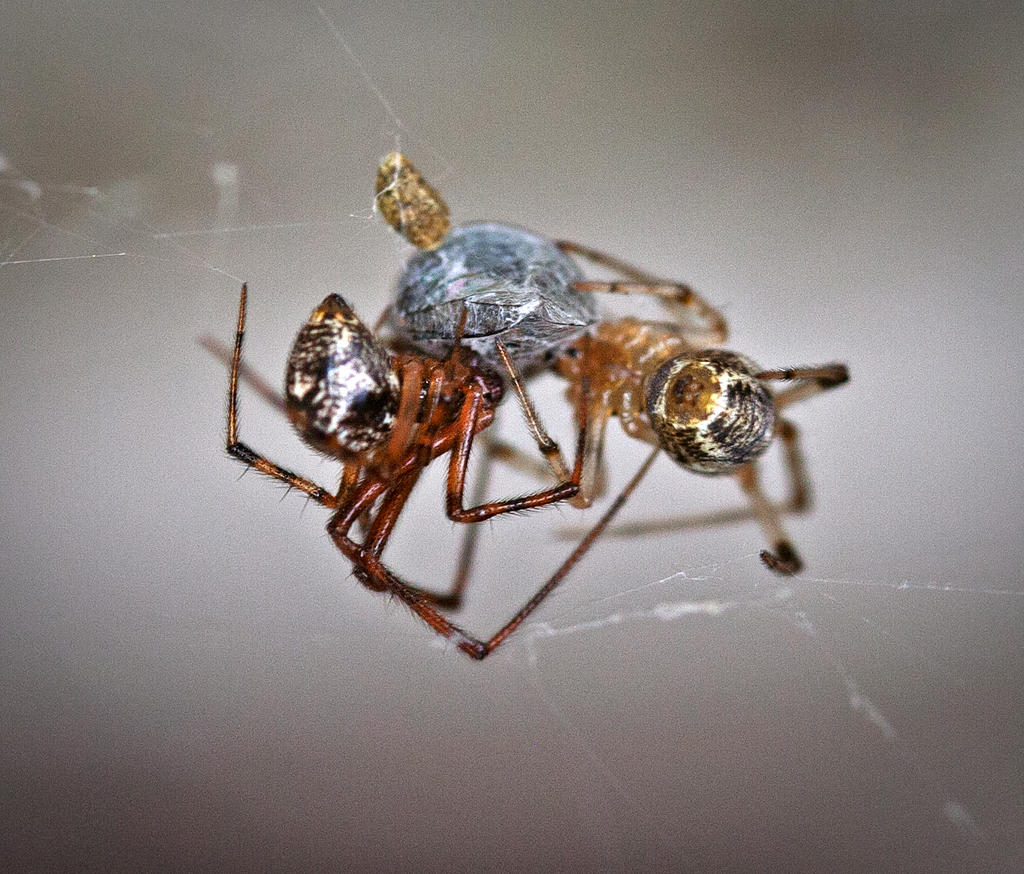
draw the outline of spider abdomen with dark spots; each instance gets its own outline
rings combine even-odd
[[[393,427],[399,404],[399,377],[388,352],[363,324],[340,296],[330,294],[312,314],[295,339],[288,360],[285,391],[288,414],[297,430],[312,447],[331,455],[355,454],[383,442]]]
[[[757,368],[744,357],[722,350],[706,350],[698,353],[680,355],[662,364],[648,380],[645,399],[647,411],[661,447],[679,464],[695,472],[707,474],[727,473],[759,456],[771,444],[775,418],[771,394],[756,377]]]

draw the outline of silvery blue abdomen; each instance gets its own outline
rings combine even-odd
[[[466,317],[463,344],[477,354],[480,366],[500,372],[504,371],[495,346],[496,339],[503,343],[523,373],[545,365],[564,345],[583,334],[596,321],[597,311],[592,295],[576,291],[571,285],[582,278],[574,262],[550,241],[522,229],[491,223],[475,223],[454,228],[438,250],[416,253],[408,262],[398,282],[397,295],[389,316],[390,329],[421,352],[440,358],[448,355],[465,307]]]

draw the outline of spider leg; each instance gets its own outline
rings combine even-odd
[[[609,530],[606,536],[627,537],[670,533],[738,523],[757,518],[752,506],[748,503],[738,507],[705,513],[646,520],[617,526]],[[811,489],[802,453],[799,446],[799,431],[793,423],[786,419],[778,418],[776,422],[776,435],[781,442],[783,461],[789,482],[789,495],[782,501],[772,502],[778,513],[799,513],[808,510],[811,504]],[[585,530],[580,526],[568,526],[557,532],[557,537],[566,539],[577,537]]]
[[[485,433],[483,437],[485,452],[474,487],[472,500],[475,506],[483,503],[493,463],[497,459],[538,479],[545,479],[550,470],[544,464],[515,446]],[[600,443],[603,438],[603,428],[607,418],[602,409],[597,407],[596,412],[601,413],[598,421],[588,418],[583,440],[580,479],[580,493],[569,501],[575,506],[585,507],[591,505],[593,486],[584,485],[594,480],[594,467],[600,463]],[[478,525],[470,525],[465,528],[454,578],[450,590],[442,596],[432,596],[428,593],[422,593],[440,606],[454,609],[460,606],[475,557],[480,530]],[[591,498],[584,500],[582,496],[584,487]]]
[[[765,496],[760,485],[756,462],[750,462],[739,469],[734,475],[750,501],[753,512],[761,526],[774,551],[762,550],[759,556],[765,565],[783,575],[791,575],[802,569],[802,562],[781,524],[779,508]]]
[[[752,504],[754,511],[775,552],[761,551],[761,559],[768,567],[782,574],[796,573],[803,566],[800,559],[781,526],[779,508],[766,498],[759,484],[756,463],[752,462],[738,471],[737,478]],[[820,366],[760,371],[755,377],[761,380],[779,380],[792,381],[794,385],[774,395],[775,410],[779,410],[844,383],[849,379],[846,365],[834,363]],[[809,506],[809,492],[795,425],[780,418],[778,432],[783,441],[790,478],[790,504],[795,511]]]
[[[459,649],[474,659],[481,660],[497,649],[556,588],[585,554],[625,503],[648,470],[659,450],[654,450],[597,523],[587,534],[565,561],[523,607],[490,638],[483,640],[472,635],[440,614],[415,587],[411,586],[388,569],[371,550],[352,541],[346,534],[359,510],[357,506],[335,513],[328,525],[328,532],[341,551],[357,567],[360,580],[374,590],[389,592],[403,602],[439,635],[454,642]]]
[[[794,385],[774,394],[774,404],[777,411],[793,404],[845,383],[849,378],[848,368],[839,362],[819,366],[770,370],[761,371],[755,375],[757,379],[764,380],[793,381]]]
[[[460,436],[459,443],[453,447],[450,459],[448,493],[448,515],[452,520],[466,522],[481,521],[502,513],[535,508],[567,498],[576,503],[571,486],[578,486],[585,475],[587,460],[586,442],[591,433],[585,414],[578,434],[576,458],[573,472],[567,475],[565,482],[547,490],[524,497],[497,502],[485,502],[484,498],[493,460],[501,454],[533,467],[531,471],[543,477],[547,470],[532,458],[508,444],[485,437],[485,456],[474,487],[471,508],[462,507],[469,457],[474,437],[477,432],[478,402],[468,395],[457,426]],[[441,595],[410,586],[412,590],[435,605],[453,609],[460,606],[475,556],[479,533],[475,525],[466,529],[460,549],[455,575],[448,591]],[[588,397],[589,385],[583,385],[583,398]]]
[[[523,380],[505,346],[501,341],[496,341],[496,349],[507,371],[512,388],[516,395],[525,418],[527,426],[545,460],[557,479],[564,481],[569,479],[569,469],[558,445],[550,436],[544,427],[533,403],[526,390]]]
[[[584,431],[579,492],[568,501],[575,508],[588,508],[597,496],[603,493],[605,476],[603,446],[606,427],[611,416],[607,391],[591,391],[588,381],[587,391],[575,400],[578,425]],[[490,438],[488,451],[492,456],[542,479],[546,470],[516,447],[494,438]]]
[[[629,280],[607,282],[585,281],[574,283],[574,288],[580,292],[626,294],[646,294],[658,297],[676,318],[685,321],[684,314],[688,311],[696,314],[705,323],[707,336],[701,340],[713,346],[724,343],[728,334],[727,323],[723,315],[688,284],[661,280],[651,274],[608,254],[570,241],[560,240],[555,243],[563,252],[581,257],[595,264],[617,272]]]
[[[565,561],[513,617],[494,635],[487,641],[485,653],[474,657],[481,658],[492,652],[518,628],[522,623],[554,590],[582,558],[619,512],[648,471],[661,449],[654,449],[598,521],[587,533]]]
[[[481,526],[477,525],[468,525],[463,528],[463,534],[454,576],[448,592],[433,596],[433,601],[437,606],[454,610],[461,606],[463,596],[469,580],[476,554]],[[489,486],[493,463],[497,456],[497,441],[486,439],[484,457],[479,467],[471,499],[474,506],[483,503]],[[547,473],[547,469],[533,458],[523,455],[527,460],[536,464],[542,478]]]
[[[245,362],[241,361],[239,365],[239,380],[246,385],[267,403],[283,414],[287,413],[283,395],[266,379]],[[212,337],[202,335],[197,342],[211,355],[228,368],[232,366],[234,350]]]
[[[393,468],[403,458],[416,426],[423,372],[423,363],[416,359],[412,359],[404,364],[401,371],[401,391],[398,411],[393,429],[388,442],[387,455],[390,464]]]
[[[466,475],[474,437],[478,429],[477,422],[483,411],[483,398],[481,389],[472,385],[467,389],[466,397],[455,426],[458,438],[452,449],[450,457],[446,498],[446,511],[449,518],[459,522],[479,522],[500,514],[537,508],[559,501],[574,498],[579,491],[584,459],[584,444],[588,430],[584,421],[579,428],[575,463],[573,471],[569,479],[550,488],[526,496],[499,501],[486,502],[470,508],[463,507]]]
[[[811,505],[811,487],[799,441],[799,431],[795,424],[786,419],[780,418],[776,420],[776,434],[782,443],[783,457],[789,480],[789,496],[783,508],[786,512],[800,513],[809,510]]]
[[[401,474],[388,476],[389,487],[385,497],[375,516],[367,527],[367,535],[363,545],[379,558],[389,540],[399,516],[422,472],[433,458],[434,441],[428,425],[434,413],[444,382],[444,373],[437,369],[430,374],[426,397],[423,404],[424,423],[414,442],[406,447],[407,454],[411,454],[415,461],[411,467],[405,468]],[[412,367],[417,379],[415,386],[418,396],[420,367]],[[398,417],[408,420],[414,417],[410,415]]]
[[[357,578],[366,587],[374,591],[390,593],[408,606],[430,627],[443,637],[455,640],[460,649],[474,656],[485,645],[441,615],[420,590],[406,583],[386,567],[373,547],[359,544],[348,536],[353,523],[386,492],[378,516],[385,515],[393,518],[398,514],[388,510],[391,503],[402,504],[408,492],[400,488],[389,488],[384,482],[376,481],[354,498],[349,504],[335,512],[327,524],[327,532],[339,549],[352,564]]]
[[[332,509],[337,506],[337,498],[330,492],[312,481],[292,472],[257,453],[238,439],[238,386],[241,367],[241,353],[243,343],[247,293],[247,286],[243,284],[240,297],[235,343],[233,352],[229,388],[226,447],[229,454],[261,473],[284,482],[301,491],[322,505]]]

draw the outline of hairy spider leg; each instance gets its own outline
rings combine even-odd
[[[238,387],[245,322],[247,294],[247,285],[243,284],[241,290],[229,386],[226,447],[229,454],[264,474],[282,481],[303,492],[322,505],[334,510],[338,504],[336,496],[323,487],[310,480],[296,474],[260,455],[238,439]]]
[[[369,550],[349,538],[346,533],[362,510],[356,502],[352,508],[339,510],[328,525],[328,532],[339,548],[359,570],[358,577],[371,589],[388,592],[403,602],[439,635],[454,642],[458,649],[476,660],[481,660],[496,650],[540,605],[564,579],[622,507],[651,465],[659,450],[654,450],[594,527],[538,591],[492,636],[485,640],[476,637],[443,616],[418,587],[410,585],[391,571]],[[575,474],[579,474],[582,452],[577,455]]]
[[[578,430],[576,460],[569,481],[525,496],[486,503],[475,494],[474,506],[464,507],[465,482],[474,438],[490,420],[483,425],[478,424],[489,411],[484,410],[482,390],[479,386],[468,386],[460,414],[436,440],[433,451],[435,455],[445,451],[450,452],[446,496],[446,514],[455,522],[480,522],[501,514],[526,511],[571,498],[577,493],[582,472],[584,442],[587,431],[585,421]],[[361,547],[379,559],[401,510],[423,466],[418,464],[408,475],[393,481],[385,493],[365,540]],[[472,555],[463,544],[453,583],[447,592],[436,593],[406,584],[412,593],[423,600],[438,606],[458,607],[469,577]],[[328,525],[328,531],[337,542],[339,536],[352,543],[348,533],[351,524],[348,506],[342,506]],[[351,499],[365,507],[371,507],[374,502],[363,503],[362,494],[354,494]],[[373,573],[365,561],[363,571]]]
[[[231,455],[257,471],[299,489],[325,507],[337,511],[328,526],[331,531],[342,516],[345,539],[353,523],[363,518],[368,540],[358,550],[378,557],[383,551],[407,497],[427,464],[444,453],[451,453],[445,504],[453,521],[482,521],[501,514],[532,509],[572,497],[578,490],[582,459],[580,450],[570,481],[521,497],[464,507],[465,478],[475,434],[489,425],[494,413],[484,405],[484,390],[479,384],[459,383],[465,395],[459,414],[450,421],[435,422],[434,415],[447,378],[452,376],[448,362],[435,362],[429,367],[428,386],[422,406],[417,410],[424,368],[431,359],[406,358],[403,363],[402,421],[420,423],[412,441],[409,428],[391,435],[387,455],[390,464],[382,471],[377,463],[345,459],[337,495],[269,460],[238,439],[238,385],[242,368],[241,359],[245,328],[247,285],[242,286],[229,384],[226,449]],[[578,443],[581,448],[585,429],[581,426]],[[372,510],[380,501],[376,514]]]

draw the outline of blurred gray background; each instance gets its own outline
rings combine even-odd
[[[538,870],[1019,872],[1024,866],[1024,604],[1020,427],[1024,89],[1024,19],[1017,4],[472,4],[235,4],[6,4],[0,22],[0,312],[3,426],[0,675],[5,870]],[[407,249],[370,209],[376,162],[398,143],[444,192],[457,219],[497,218],[598,247],[702,289],[731,319],[732,345],[767,366],[846,360],[853,382],[796,410],[817,495],[813,513],[788,522],[808,570],[784,581],[759,565],[760,533],[752,523],[604,538],[551,601],[492,659],[477,665],[443,645],[402,607],[361,589],[323,532],[324,512],[229,461],[222,449],[226,370],[197,344],[207,333],[229,342],[242,278],[251,284],[247,359],[276,384],[293,334],[325,293],[340,291],[369,322],[380,314]],[[566,535],[599,518],[600,506],[582,516],[569,507],[487,525],[464,623],[484,635],[498,627],[573,547]],[[449,578],[459,533],[441,512],[441,477],[423,482],[388,554],[395,569],[438,587]],[[734,484],[695,478],[662,459],[622,516],[633,524],[740,506]],[[337,467],[306,450],[272,408],[243,391],[243,436],[256,448],[329,484]],[[612,423],[612,489],[624,483],[645,454]],[[547,421],[569,441],[560,386],[549,377],[534,388]],[[524,492],[531,482],[501,470],[492,494]],[[528,439],[512,406],[497,427],[512,441]]]

